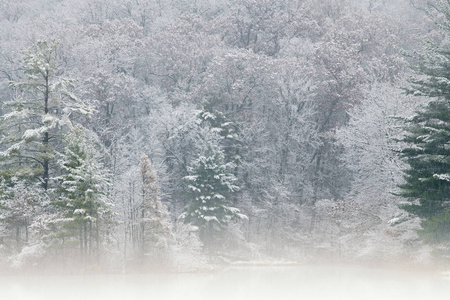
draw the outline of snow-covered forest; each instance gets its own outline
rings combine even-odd
[[[297,262],[340,261],[430,265],[449,255],[450,231],[450,146],[449,63],[450,4],[448,0],[195,0],[1,0],[0,5],[0,270],[124,272],[160,270],[190,271],[235,261],[289,260]],[[417,159],[424,156],[427,142],[432,149],[442,149],[419,163]],[[419,177],[415,169],[427,165]]]

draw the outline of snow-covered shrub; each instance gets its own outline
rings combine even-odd
[[[11,268],[16,270],[20,270],[26,268],[32,267],[33,268],[38,266],[42,258],[44,258],[47,252],[46,245],[42,243],[38,243],[36,244],[23,247],[21,252],[17,254],[10,257],[9,259]]]
[[[4,270],[7,268],[8,262],[7,260],[8,256],[8,252],[6,246],[2,244],[0,244],[0,270]],[[1,274],[1,271],[0,272]]]
[[[176,224],[174,231],[173,260],[173,265],[177,271],[185,272],[189,272],[205,268],[206,266],[206,258],[202,252],[202,244],[198,235],[198,227],[192,226],[181,221]]]

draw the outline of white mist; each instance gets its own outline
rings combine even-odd
[[[447,299],[450,294],[450,282],[437,274],[390,271],[357,267],[317,266],[300,266],[296,267],[236,267],[213,273],[179,274],[123,275],[56,276],[38,277],[34,276],[20,277],[0,277],[0,300],[104,300],[165,299],[199,300],[203,299],[250,300],[304,299],[325,300],[362,300],[366,299],[383,300],[406,300]]]

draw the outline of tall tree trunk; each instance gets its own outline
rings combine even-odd
[[[20,237],[20,227],[18,224],[16,227],[16,241],[17,251],[20,251],[22,247]]]
[[[92,227],[92,223],[91,221],[87,221],[89,222],[89,229],[88,240],[89,256],[92,257],[93,251],[92,244],[93,232]]]
[[[100,261],[100,250],[99,252],[100,246],[100,222],[98,214],[96,216],[95,232],[96,244],[95,255],[96,253],[96,262],[99,263]]]
[[[49,172],[49,159],[47,153],[48,155],[49,148],[48,150],[49,140],[49,132],[47,131],[45,132],[44,133],[43,143],[44,149],[44,153],[45,153],[43,161],[43,186],[44,190],[48,190]],[[49,92],[50,94],[49,87],[49,70],[46,70],[45,79],[44,105],[44,111],[46,115],[49,111]]]
[[[84,242],[84,253],[86,257],[88,253],[88,235],[87,228],[87,224],[84,220],[83,225]]]
[[[141,244],[142,242],[141,249],[142,261],[144,261],[145,253],[146,249],[145,244],[146,237],[145,239],[145,220],[144,222],[145,214],[145,210],[146,209],[142,208],[142,213],[141,218],[142,216],[141,223]]]
[[[82,223],[80,223],[79,234],[80,251],[80,254],[83,259],[84,250],[83,247],[84,246],[83,239],[83,228]]]
[[[28,227],[28,221],[29,220],[25,219],[25,226],[24,224],[25,230],[25,242],[27,245],[29,236]]]

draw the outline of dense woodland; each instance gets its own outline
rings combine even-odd
[[[171,269],[185,272],[232,261],[283,260],[303,262],[323,260],[429,264],[448,255],[450,238],[450,148],[449,61],[450,1],[402,0],[323,0],[166,0],[1,0],[0,11],[0,270],[122,271]]]

